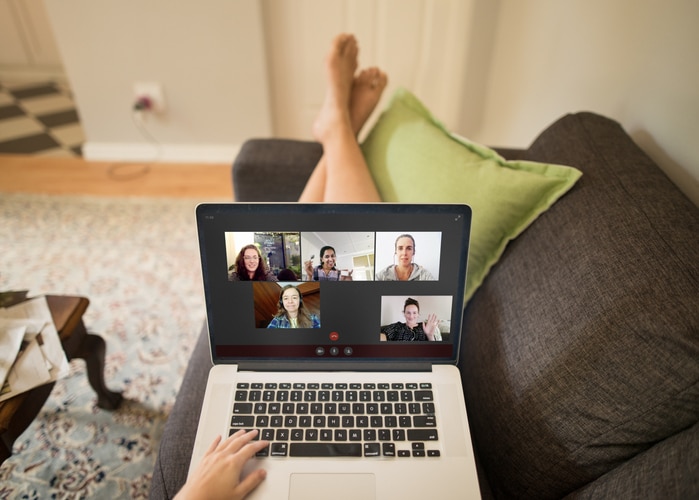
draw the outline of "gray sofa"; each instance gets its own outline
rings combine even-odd
[[[699,498],[699,211],[614,121],[590,112],[563,116],[540,134],[526,151],[500,151],[505,157],[572,165],[584,172],[575,187],[506,248],[506,252],[466,307],[460,365],[483,497],[488,498]],[[318,143],[264,139],[246,142],[232,167],[237,201],[295,201],[322,151]],[[205,330],[196,345],[179,394],[164,431],[153,478],[151,498],[173,497],[185,479],[210,361]]]

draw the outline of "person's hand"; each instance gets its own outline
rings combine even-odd
[[[423,323],[423,329],[429,340],[434,340],[434,335],[438,322],[437,316],[434,314],[429,314],[427,319]]]
[[[266,478],[266,471],[262,469],[255,470],[241,480],[241,472],[246,462],[258,452],[270,444],[264,440],[252,441],[258,434],[257,429],[249,432],[241,430],[224,440],[219,435],[210,446],[201,462],[177,495],[175,499],[230,499],[239,500],[244,498],[258,486]]]
[[[305,270],[309,280],[311,280],[313,276],[313,265],[312,258],[304,263]]]
[[[341,270],[341,276],[340,281],[352,281],[353,279],[352,277],[353,269],[349,270]]]

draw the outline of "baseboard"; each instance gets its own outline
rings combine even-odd
[[[89,161],[109,161],[171,163],[231,163],[237,155],[240,149],[240,145],[222,144],[200,145],[188,144],[161,144],[157,145],[138,143],[112,143],[86,142],[82,148],[83,157]]]
[[[16,68],[0,67],[0,80],[15,83],[33,83],[45,81],[49,81],[58,82],[67,86],[68,80],[62,69],[40,68]]]

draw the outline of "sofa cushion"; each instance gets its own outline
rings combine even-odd
[[[636,456],[594,481],[575,491],[571,496],[577,500],[608,498],[667,499],[680,499],[699,498],[699,476],[697,468],[699,464],[699,422],[693,426],[653,446],[647,451]]]
[[[465,299],[469,299],[492,267],[497,262],[509,241],[515,238],[572,186],[580,176],[580,172],[572,168],[558,165],[524,161],[507,161],[491,149],[451,134],[431,114],[413,94],[401,88],[394,95],[388,107],[382,114],[361,146],[382,200],[390,202],[467,203],[473,210],[472,230]]]
[[[699,210],[680,192],[616,122],[591,113],[564,116],[543,132],[528,150],[527,159],[577,166],[584,174],[579,183],[512,244],[466,308],[460,365],[474,444],[496,496],[552,498],[572,492],[699,421],[699,253]],[[699,470],[695,455],[691,470]]]

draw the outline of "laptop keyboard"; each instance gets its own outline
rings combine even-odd
[[[258,439],[268,440],[270,445],[259,453],[259,457],[440,457],[438,429],[432,387],[430,383],[237,383],[230,428],[230,435],[241,429],[259,429]]]

